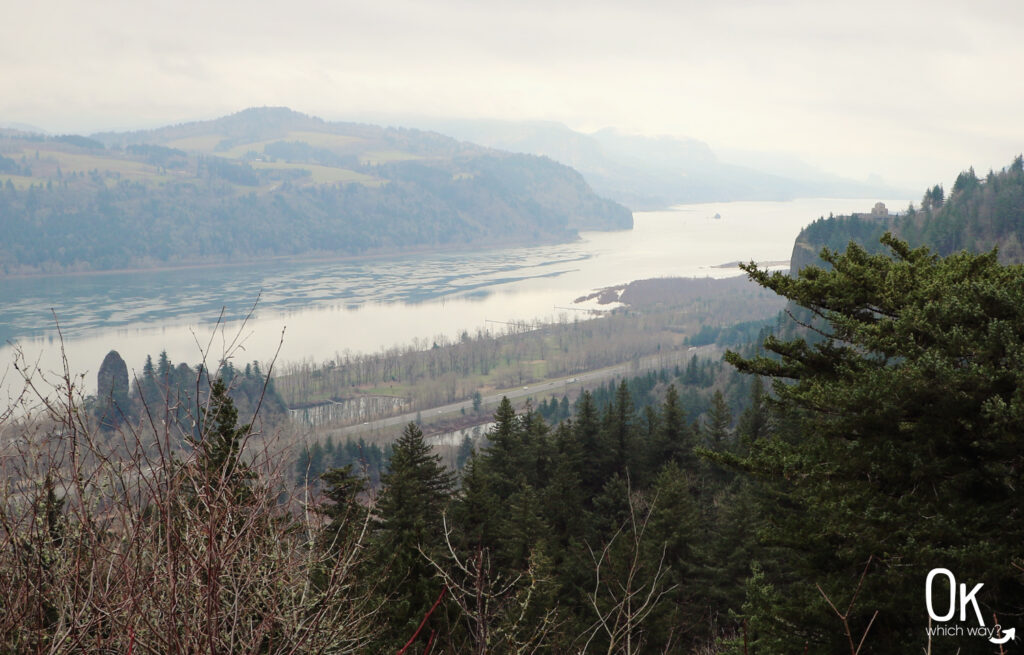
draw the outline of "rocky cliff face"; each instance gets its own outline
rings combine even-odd
[[[884,217],[859,214],[852,216],[837,216],[819,219],[802,230],[795,241],[791,259],[791,272],[794,276],[801,269],[809,265],[826,266],[819,256],[823,248],[841,251],[852,241],[861,245],[871,252],[880,251],[879,238],[888,230],[895,230],[898,223],[898,217]]]

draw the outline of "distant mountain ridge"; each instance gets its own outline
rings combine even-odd
[[[136,132],[51,136],[6,132],[0,135],[0,227],[7,237],[0,245],[0,274],[83,271],[238,261],[280,256],[343,256],[531,244],[571,240],[583,229],[631,229],[633,215],[623,206],[597,196],[577,171],[543,157],[516,154],[464,143],[436,133],[352,123],[333,123],[284,108],[253,108],[217,119]]]
[[[705,143],[695,139],[637,136],[607,128],[587,135],[555,122],[529,121],[407,119],[418,125],[470,142],[511,151],[546,156],[577,169],[598,193],[638,210],[662,208],[682,203],[748,200],[785,200],[801,197],[896,197],[904,193],[885,184],[860,182],[825,173],[806,165],[789,165],[785,174],[725,162]]]
[[[999,172],[991,172],[980,179],[972,168],[960,173],[948,198],[942,186],[937,185],[925,191],[920,206],[916,208],[912,205],[903,213],[886,216],[874,216],[867,214],[821,218],[803,229],[796,239],[791,259],[791,271],[795,272],[806,266],[823,264],[817,256],[824,247],[841,251],[852,241],[862,246],[869,252],[882,252],[879,240],[886,230],[907,241],[912,247],[927,246],[939,255],[946,255],[963,250],[982,252],[998,247],[1000,261],[1009,264],[1024,263],[1024,158],[1018,155],[1010,165]]]
[[[257,146],[265,142],[285,139],[297,132],[308,134],[329,134],[350,137],[349,144],[331,143],[330,148],[356,152],[364,152],[369,145],[403,147],[420,154],[436,157],[450,157],[459,154],[479,153],[482,149],[464,144],[438,133],[351,122],[331,122],[283,107],[261,107],[245,109],[230,115],[210,120],[190,122],[153,129],[128,132],[106,132],[90,135],[110,147],[138,144],[181,145],[182,141],[193,140],[192,147],[201,152],[226,153],[246,144]],[[210,147],[209,137],[214,135],[221,137]]]

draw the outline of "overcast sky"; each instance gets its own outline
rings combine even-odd
[[[861,179],[873,174],[917,190],[939,181],[949,186],[958,171],[972,165],[980,172],[1003,167],[1024,149],[1024,4],[1018,1],[808,2],[545,0],[344,0],[238,1],[45,0],[5,4],[0,32],[0,123],[29,123],[57,133],[145,127],[215,117],[251,106],[281,105],[336,121],[387,113],[453,117],[554,120],[585,131],[612,126],[628,132],[694,137],[718,148],[785,151],[833,172]]]

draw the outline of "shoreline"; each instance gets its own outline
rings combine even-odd
[[[715,290],[729,292],[741,287],[756,286],[743,271],[739,269],[737,264],[729,263],[711,267],[718,269],[736,268],[736,274],[728,277],[692,277],[674,276],[640,279],[596,289],[590,293],[575,298],[572,304],[580,304],[594,300],[600,305],[611,305],[617,303],[627,307],[634,308],[680,300],[704,292]],[[776,260],[764,262],[757,262],[758,266],[777,266],[790,263],[787,261]]]
[[[150,267],[141,266],[113,269],[49,272],[0,273],[0,281],[72,277],[96,277],[145,273],[154,273],[227,268],[242,268],[262,263],[293,264],[337,263],[386,260],[409,255],[454,254],[513,248],[539,247],[572,243],[581,239],[578,231],[574,238],[566,240],[513,241],[498,243],[490,241],[443,246],[430,246],[369,252],[347,255],[316,254],[259,256],[239,260],[167,264]]]

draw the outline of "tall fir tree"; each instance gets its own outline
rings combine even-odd
[[[634,468],[636,453],[634,449],[633,439],[636,422],[635,408],[627,382],[624,378],[615,391],[615,398],[613,403],[610,407],[605,426],[607,445],[613,455],[613,459],[609,472],[625,475]]]
[[[439,558],[444,548],[443,516],[454,484],[453,476],[441,463],[440,456],[433,453],[420,428],[411,421],[393,447],[389,472],[382,477],[383,488],[375,508],[377,524],[373,539],[376,562],[380,568],[381,586],[391,597],[384,607],[388,627],[381,649],[400,646],[411,636],[438,596],[442,586],[427,558]],[[435,625],[439,618],[433,617]]]
[[[575,443],[566,452],[575,460],[571,463],[579,473],[586,507],[591,507],[592,499],[602,490],[606,477],[606,466],[607,454],[601,440],[601,430],[597,407],[590,392],[584,389],[578,401],[572,436]]]
[[[730,448],[730,426],[732,422],[732,415],[721,391],[716,389],[712,396],[711,402],[705,417],[703,433],[706,446],[716,452],[722,452]]]
[[[517,481],[525,466],[527,455],[524,451],[524,438],[519,419],[508,397],[503,397],[494,415],[495,426],[491,429],[487,436],[489,443],[487,450],[487,471],[491,478],[492,490],[500,500],[506,499],[514,493],[518,486]]]
[[[678,392],[674,384],[668,387],[653,441],[648,450],[650,460],[649,467],[652,471],[656,471],[667,462],[677,462],[683,469],[693,472],[696,468],[696,458],[694,453],[695,439],[679,399]]]

